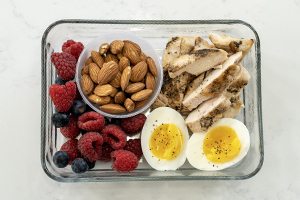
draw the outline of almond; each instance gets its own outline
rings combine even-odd
[[[121,77],[122,75],[120,71],[119,71],[116,77],[111,81],[110,82],[110,83],[113,87],[118,88],[121,86]]]
[[[109,62],[104,64],[102,68],[98,74],[98,78],[97,81],[99,85],[102,85],[107,83],[114,79],[117,75],[119,71],[119,69],[118,64],[113,61],[111,61]]]
[[[135,109],[137,109],[143,106],[149,101],[150,97],[146,99],[141,101],[136,101],[135,104]]]
[[[88,99],[94,103],[100,105],[104,105],[110,103],[111,97],[109,96],[105,96],[101,97],[94,94],[92,94],[88,96]]]
[[[124,107],[118,104],[105,104],[107,105],[100,106],[100,110],[105,111],[103,112],[111,113],[115,114],[124,112],[127,110]]]
[[[119,69],[122,73],[123,71],[126,67],[130,66],[130,60],[129,62],[128,58],[124,57],[122,57],[119,62]]]
[[[91,93],[93,91],[94,87],[94,83],[90,77],[89,75],[85,74],[82,76],[81,83],[81,87],[84,94],[87,95]]]
[[[106,54],[105,61],[105,63],[107,63],[111,61],[113,61],[117,63],[119,63],[118,57],[115,55],[109,52]]]
[[[89,65],[86,65],[86,66],[82,68],[81,73],[82,77],[84,74],[89,74]]]
[[[110,48],[108,43],[104,43],[100,45],[102,46],[99,47],[99,51],[100,55],[104,55],[106,52],[107,54],[107,52],[109,49]]]
[[[140,57],[140,58],[142,61],[146,61],[147,55],[143,52],[141,52]]]
[[[120,40],[116,40],[112,42],[111,42],[110,46],[110,50],[112,54],[119,54],[117,53],[122,52],[124,46],[124,42]]]
[[[92,50],[91,52],[91,56],[94,62],[101,68],[102,68],[104,61],[103,57],[101,56],[99,52],[95,51]]]
[[[131,67],[129,66],[125,68],[122,74],[121,79],[121,85],[122,91],[126,91],[125,90],[127,87],[129,83],[129,81],[131,77]]]
[[[111,95],[112,91],[113,93],[113,88],[110,84],[106,84],[104,85],[100,85],[96,86],[94,90],[94,94],[96,94],[98,96],[107,96]]]
[[[141,101],[147,99],[152,94],[153,90],[147,89],[143,90],[142,90],[138,92],[133,94],[131,97],[132,100],[135,101]]]
[[[89,74],[92,80],[96,83],[97,83],[98,73],[99,75],[100,69],[97,64],[93,63],[92,62],[89,66]]]
[[[85,64],[85,66],[90,65],[88,64],[93,63],[93,60],[91,56],[87,59],[87,60]]]
[[[132,112],[133,111],[135,107],[135,103],[129,98],[128,98],[124,101],[124,105],[126,109],[128,112]]]
[[[146,89],[149,89],[154,90],[156,85],[156,81],[154,76],[150,73],[148,72],[146,75],[145,79]]]
[[[111,97],[115,97],[116,93],[117,94],[118,91],[119,90],[114,87],[111,88],[113,89],[110,95]]]
[[[133,45],[129,43],[125,43],[123,49],[123,55],[128,58],[131,64],[135,65],[141,61],[140,56],[139,58],[139,54],[136,49]]]
[[[127,43],[129,43],[134,46],[134,47],[137,51],[137,52],[140,56],[141,50],[141,49],[139,45],[129,40],[125,40],[122,42]]]
[[[142,61],[140,62],[132,68],[132,74],[130,80],[133,82],[138,82],[142,80],[146,74],[148,69],[147,70],[147,65],[145,61]]]
[[[153,76],[157,77],[157,69],[154,61],[151,57],[147,57],[146,61],[150,72],[151,72]]]
[[[140,91],[145,88],[145,84],[140,82],[136,82],[138,83],[134,83],[128,86],[125,91],[126,93],[131,94],[135,93],[139,91]]]
[[[117,104],[123,104],[123,102],[124,102],[126,98],[126,94],[122,91],[120,91],[115,95],[114,100],[114,102]]]
[[[118,59],[121,60],[121,58],[125,57],[124,56],[122,52],[119,52],[117,55]]]

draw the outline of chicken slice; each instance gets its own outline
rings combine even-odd
[[[214,45],[218,48],[223,49],[229,53],[235,53],[241,51],[243,52],[243,54],[240,60],[240,63],[244,57],[249,53],[254,43],[253,39],[238,39],[227,36],[222,34],[220,37],[218,34],[210,33],[209,36],[209,38]]]
[[[162,65],[164,71],[167,71],[170,63],[180,56],[180,48],[181,44],[182,36],[176,36],[178,37],[173,37],[169,39],[165,50],[164,57]]]
[[[222,92],[226,90],[225,89],[229,87],[229,86],[233,80],[238,74],[240,70],[239,66],[235,64],[232,65],[224,67],[221,69],[216,69],[211,72],[202,82],[200,86],[188,96],[186,98],[183,102],[183,105],[187,107],[190,111],[191,110],[199,105],[203,102],[216,96]]]
[[[239,113],[240,112],[240,108],[243,107],[243,104],[240,98],[241,96],[242,95],[238,92],[236,95],[232,95],[229,100],[230,100],[231,103],[229,108],[223,113],[223,117],[221,118],[232,118],[236,117]]]
[[[174,78],[184,72],[187,72],[194,75],[198,75],[224,62],[227,58],[227,52],[223,50],[219,49],[203,49],[195,51],[194,51],[179,57],[177,59],[170,63],[168,70],[169,72],[169,77]]]
[[[248,71],[241,65],[239,63],[239,66],[241,69],[239,73],[236,78],[235,78],[227,89],[226,91],[233,94],[236,94],[247,85],[250,79],[250,75]]]
[[[151,111],[152,111],[157,108],[160,107],[168,107],[169,103],[168,105],[168,99],[161,93],[160,93],[154,102],[151,106]]]
[[[224,112],[229,108],[231,103],[229,99],[225,96],[223,95],[219,95],[209,100],[204,102],[197,108],[189,114],[185,121],[186,124],[192,132],[206,131],[211,125],[223,117]]]
[[[196,37],[187,36],[183,36],[185,37],[182,37],[180,48],[180,55],[183,55],[188,53],[194,49],[196,41]]]
[[[209,44],[208,41],[204,40],[202,37],[198,36],[196,39],[195,43],[195,47],[194,47],[193,51],[196,51],[202,49],[207,49],[214,48],[214,45],[213,44]]]
[[[201,74],[190,83],[186,90],[185,97],[185,98],[190,95],[193,91],[197,89],[204,79],[206,74],[206,72],[204,72]]]

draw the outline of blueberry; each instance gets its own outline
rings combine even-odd
[[[65,81],[59,77],[58,76],[55,80],[55,84],[64,85],[65,83]]]
[[[63,168],[67,166],[69,162],[69,157],[67,153],[63,151],[57,151],[54,155],[53,157],[53,161],[55,165],[59,168]]]
[[[121,118],[112,118],[111,120],[111,124],[114,124],[120,126],[121,124]]]
[[[83,101],[79,100],[74,100],[74,101],[70,109],[71,114],[76,117],[78,117],[84,113],[86,112],[86,105]]]
[[[83,157],[83,158],[86,162],[88,165],[88,169],[93,169],[95,166],[95,162],[97,161],[91,162],[90,162],[88,158]]]
[[[109,125],[111,123],[108,118],[104,117],[105,121],[105,126]]]
[[[73,171],[73,172],[78,173],[83,173],[87,171],[89,167],[86,161],[82,158],[77,158],[72,162],[71,167]]]
[[[58,113],[54,113],[51,118],[52,122],[56,128],[65,127],[69,125],[70,120],[69,115],[65,113],[57,112]]]

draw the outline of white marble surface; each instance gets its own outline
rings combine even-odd
[[[300,117],[298,113],[300,84],[299,77],[300,71],[298,59],[300,52],[299,48],[300,14],[300,0],[272,1],[272,2],[256,0],[242,2],[237,0],[208,1],[204,2],[195,0],[177,3],[173,0],[132,1],[128,0],[103,1],[95,0],[88,1],[74,0],[54,0],[50,1],[40,0],[2,0],[0,8],[0,78],[1,82],[0,87],[1,94],[0,115],[1,134],[0,147],[1,156],[0,175],[0,199],[108,199],[238,199],[299,199],[300,193],[299,189],[300,181],[299,169],[300,163],[299,145],[300,141],[299,128]],[[49,24],[61,19],[73,19],[71,18],[94,19],[240,19],[252,24],[261,38],[262,67],[263,117],[264,128],[265,160],[261,171],[250,180],[234,181],[140,182],[112,183],[72,183],[68,184],[56,182],[47,177],[42,169],[40,162],[40,122],[41,68],[40,49],[42,34]]]

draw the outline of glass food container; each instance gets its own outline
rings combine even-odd
[[[60,20],[50,25],[46,30],[42,38],[41,61],[42,82],[41,87],[41,163],[44,170],[47,175],[54,180],[61,182],[97,182],[120,181],[155,181],[178,180],[239,180],[251,178],[261,169],[264,157],[261,93],[261,57],[259,36],[253,27],[248,23],[238,20],[190,20],[192,21],[178,20],[159,21],[155,20],[128,20],[124,21],[114,20]],[[54,84],[56,76],[56,71],[51,62],[50,57],[53,52],[61,52],[61,46],[66,40],[71,39],[82,42],[85,46],[95,38],[106,33],[119,31],[131,33],[140,37],[146,40],[153,46],[162,61],[165,48],[168,38],[180,35],[187,36],[200,36],[208,40],[209,33],[225,34],[231,37],[253,39],[254,44],[250,52],[243,60],[241,64],[247,69],[251,76],[249,83],[241,92],[243,102],[245,106],[236,118],[244,123],[248,129],[250,134],[250,148],[248,153],[244,159],[236,165],[226,169],[218,171],[203,171],[195,169],[186,161],[184,165],[175,171],[157,171],[151,168],[144,158],[141,159],[138,168],[131,172],[124,173],[116,172],[111,169],[111,163],[96,162],[95,168],[83,174],[76,174],[72,171],[70,166],[63,168],[57,168],[54,164],[52,160],[54,153],[59,150],[62,144],[67,141],[53,125],[51,121],[51,117],[55,109],[51,101],[48,91],[50,85]],[[147,115],[149,110],[143,112]]]

